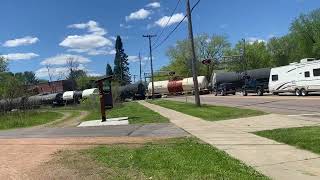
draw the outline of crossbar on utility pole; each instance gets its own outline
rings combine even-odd
[[[149,54],[150,58],[151,72],[151,76],[152,92],[152,99],[154,99],[154,82],[153,67],[152,54],[151,39],[152,37],[156,37],[156,35],[143,35],[143,37],[147,37],[149,40]]]
[[[196,61],[197,63],[195,52],[194,38],[193,35],[192,22],[190,6],[190,4],[189,0],[186,0],[187,5],[186,6],[186,12],[188,20],[188,26],[189,38],[191,43],[191,47],[192,57],[191,61],[193,77],[194,89],[195,98],[195,102],[197,106],[201,106],[200,97],[198,82],[197,76],[197,72]]]

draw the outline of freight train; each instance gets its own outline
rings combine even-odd
[[[180,80],[176,80],[168,81],[170,80],[160,81],[155,81],[154,84],[154,96],[156,97],[160,97],[166,95],[178,95],[182,94],[193,93],[194,91],[194,86],[193,79],[194,78],[190,77],[189,78],[185,78]],[[205,76],[198,76],[197,78],[198,82],[199,90],[201,94],[209,93],[208,84],[208,82]],[[148,89],[147,96],[151,98],[152,92],[152,84],[151,81],[148,85]]]
[[[205,76],[198,76],[198,80],[199,90],[201,94],[213,93],[217,96],[220,92],[223,96],[226,93],[234,94],[239,91],[245,96],[249,93],[256,93],[259,95],[263,95],[263,93],[268,92],[268,85],[270,73],[270,68],[263,68],[261,69],[249,70],[245,72],[218,72],[212,74],[211,83],[208,82]],[[170,80],[158,81],[154,82],[154,97],[160,97],[168,95],[178,95],[192,93],[194,92],[194,86],[192,77],[179,80],[175,80],[169,81]],[[148,86],[148,92],[147,96],[150,97],[152,93],[152,83],[150,82]],[[231,88],[233,89],[226,89]]]
[[[22,97],[11,99],[4,99],[0,100],[0,112],[7,111],[11,111],[15,109],[30,109],[37,108],[43,105],[52,106],[52,107],[63,106],[69,104],[78,104],[80,103],[80,99],[84,98],[88,98],[90,96],[94,95],[98,95],[98,89],[94,88],[92,89],[87,89],[83,91],[67,91],[63,93],[61,93],[41,94],[27,97]]]

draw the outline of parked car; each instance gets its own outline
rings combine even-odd
[[[219,94],[223,96],[230,94],[235,95],[236,93],[236,88],[234,84],[230,83],[224,83],[220,84],[216,89],[215,92],[215,96],[217,96]]]

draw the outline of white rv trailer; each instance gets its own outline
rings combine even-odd
[[[273,68],[271,69],[269,81],[269,91],[274,94],[286,92],[290,92],[294,93],[298,96],[303,95],[301,96],[306,96],[310,92],[320,92],[320,60],[316,60],[312,58],[301,59],[300,63],[291,63],[290,65]]]

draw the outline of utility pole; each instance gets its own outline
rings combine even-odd
[[[156,37],[156,35],[143,35],[143,37],[147,37],[149,40],[149,53],[150,59],[151,71],[151,75],[152,91],[152,99],[154,99],[154,83],[153,68],[152,54],[151,39],[152,37]]]
[[[140,74],[140,81],[142,81],[142,70],[141,65],[142,67],[141,62],[142,64],[141,60],[141,56],[139,51],[139,61],[140,65],[139,63],[140,72],[139,70]]]
[[[135,82],[137,75],[133,75],[134,82],[135,84],[136,80]]]
[[[245,56],[246,51],[245,53],[246,49],[246,42],[244,38],[242,39],[243,43],[243,46],[242,59],[244,65],[244,69],[243,69],[245,73],[247,70],[247,62]]]
[[[191,15],[190,4],[189,0],[186,0],[187,5],[186,6],[186,12],[188,19],[188,27],[189,37],[191,44],[192,59],[191,59],[193,78],[194,87],[195,101],[196,105],[200,107],[201,105],[199,91],[198,85],[197,72],[196,61],[197,63],[195,52],[194,40],[193,36],[192,21]]]

